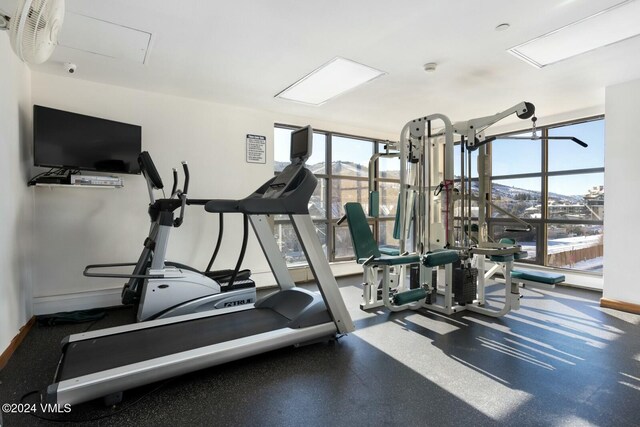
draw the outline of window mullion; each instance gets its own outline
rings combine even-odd
[[[326,214],[327,224],[327,253],[329,261],[335,261],[335,250],[334,227],[332,207],[333,195],[333,183],[332,152],[332,133],[328,132],[326,135],[325,154],[325,170],[327,174],[327,193],[326,208],[327,216]]]
[[[548,236],[547,224],[548,214],[548,177],[549,155],[549,144],[548,135],[549,131],[548,127],[543,127],[541,131],[543,137],[542,144],[542,199],[541,214],[542,224],[538,232],[541,239],[541,245],[539,245],[541,258],[540,263],[545,266],[547,265],[548,253],[548,246],[547,242]]]

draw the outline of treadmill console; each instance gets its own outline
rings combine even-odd
[[[292,132],[291,137],[291,142],[290,155],[291,163],[274,179],[265,193],[262,198],[277,198],[285,192],[293,182],[305,165],[306,160],[310,157],[312,152],[313,130],[310,125]]]
[[[290,158],[291,163],[296,163],[301,161],[303,163],[312,155],[313,134],[313,130],[310,125],[294,131],[291,135]]]
[[[146,179],[150,180],[152,186],[156,189],[163,189],[163,183],[161,178],[150,155],[147,151],[142,151],[139,155],[137,160],[141,171]]]

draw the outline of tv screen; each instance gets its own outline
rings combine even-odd
[[[291,161],[302,158],[305,160],[311,155],[312,145],[313,131],[310,125],[292,132],[291,137],[290,157]]]
[[[141,151],[141,134],[142,130],[140,126],[103,119],[36,105],[34,109],[34,165],[39,166],[121,173],[136,174],[141,173],[136,159]]]

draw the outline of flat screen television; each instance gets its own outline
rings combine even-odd
[[[34,105],[34,165],[39,166],[117,173],[134,174],[140,173],[137,158],[141,150],[141,141],[142,127],[138,126],[36,105]]]

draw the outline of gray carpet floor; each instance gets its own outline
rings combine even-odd
[[[447,318],[427,311],[391,313],[383,309],[368,313],[358,310],[361,292],[359,276],[338,280],[358,330],[332,343],[320,343],[298,348],[286,348],[127,391],[121,404],[105,408],[100,400],[77,405],[67,414],[36,414],[69,425],[133,426],[205,425],[212,426],[363,426],[403,425],[466,426],[516,425],[521,426],[640,426],[640,316],[598,307],[599,293],[562,287],[551,290],[524,289],[521,309],[499,319],[463,312]],[[105,318],[94,323],[34,327],[0,374],[0,403],[37,403],[38,394],[24,395],[45,388],[52,380],[60,354],[59,341],[68,334],[123,324],[134,320],[131,309],[111,309]],[[4,426],[32,426],[54,424],[30,414],[3,414]],[[501,297],[492,293],[489,300],[498,306]]]

